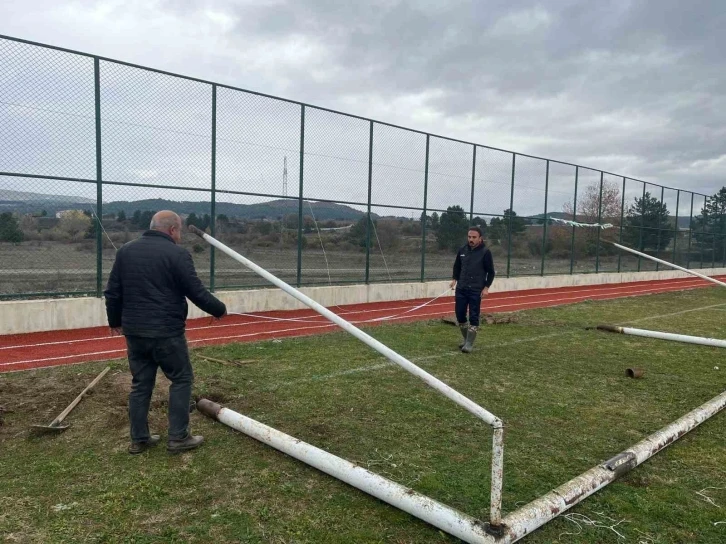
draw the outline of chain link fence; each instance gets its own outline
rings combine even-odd
[[[449,279],[457,248],[465,243],[468,225],[480,225],[500,275],[511,276],[657,270],[656,263],[617,251],[609,242],[618,242],[690,268],[726,266],[726,190],[711,196],[665,187],[589,168],[464,142],[227,86],[7,37],[0,40],[0,298],[101,295],[118,247],[142,234],[155,210],[172,209],[188,224],[199,226],[295,286]],[[182,242],[192,253],[200,276],[213,290],[263,286],[263,280],[189,235]],[[573,227],[556,219],[612,225],[608,229]]]

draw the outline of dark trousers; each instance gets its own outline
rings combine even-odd
[[[193,372],[189,357],[186,339],[183,334],[172,338],[150,338],[130,336],[126,337],[129,365],[132,376],[132,386],[129,398],[130,437],[132,442],[146,442],[149,438],[148,415],[152,393],[155,385],[157,370],[159,366],[171,383],[169,391],[168,414],[168,440],[181,440],[187,438],[189,422],[189,410],[193,377]]]
[[[464,324],[467,320],[467,308],[469,315],[469,323],[471,327],[479,327],[479,321],[481,301],[481,291],[469,289],[461,289],[457,288],[455,292],[455,311],[457,320],[459,324]]]

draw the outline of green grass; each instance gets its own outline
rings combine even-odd
[[[195,413],[192,418],[193,431],[206,435],[207,443],[196,452],[170,457],[162,447],[139,456],[127,455],[126,395],[130,376],[122,360],[68,418],[72,426],[61,436],[33,438],[26,432],[31,423],[49,422],[105,364],[101,363],[0,375],[0,403],[7,411],[0,432],[0,535],[17,542],[170,542],[389,543],[456,542],[450,536],[258,442]],[[458,330],[434,321],[371,328],[371,334],[495,414],[506,422],[504,508],[507,513],[614,455],[726,389],[724,350],[587,330],[583,327],[604,322],[702,336],[725,337],[726,292],[714,288],[521,312],[519,323],[484,326],[471,356],[457,353]],[[489,505],[491,429],[344,332],[314,337],[214,347],[194,351],[221,359],[253,361],[236,368],[195,359],[196,394],[215,399],[233,409],[361,465],[474,516],[486,518]],[[575,507],[571,512],[608,525],[625,520],[615,528],[631,542],[726,542],[726,517],[726,449],[724,445],[724,414],[719,414],[638,468]],[[611,529],[582,525],[561,517],[526,538],[524,542],[623,542]],[[166,427],[165,380],[161,380],[152,404],[151,425],[163,433]],[[626,379],[624,370],[633,365],[647,370],[643,380]],[[707,502],[697,492],[704,491],[721,509]]]

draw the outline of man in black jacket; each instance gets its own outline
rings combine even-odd
[[[481,228],[474,226],[468,229],[468,244],[458,250],[453,270],[453,277],[450,287],[455,289],[455,311],[460,330],[464,340],[459,346],[462,352],[471,353],[478,329],[481,299],[487,295],[495,276],[495,272],[491,252],[483,243]],[[467,326],[467,307],[469,315],[469,323]]]
[[[160,211],[153,216],[150,227],[142,236],[119,249],[104,294],[109,325],[114,333],[122,333],[126,338],[129,365],[132,376],[132,387],[129,397],[130,438],[129,454],[141,453],[159,442],[160,436],[149,434],[148,417],[151,398],[159,366],[170,381],[168,415],[169,425],[167,450],[172,453],[194,449],[203,443],[203,436],[192,436],[189,432],[189,410],[193,377],[185,334],[185,324],[188,312],[187,297],[202,310],[218,318],[226,314],[226,307],[204,287],[197,275],[190,252],[180,246],[182,222],[176,212]]]

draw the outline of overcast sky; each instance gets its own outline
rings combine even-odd
[[[0,4],[0,34],[57,45],[306,102],[459,139],[585,165],[670,186],[712,194],[726,184],[726,2],[722,0],[580,1],[463,1],[445,0],[350,2],[335,0],[157,0],[3,0]]]

